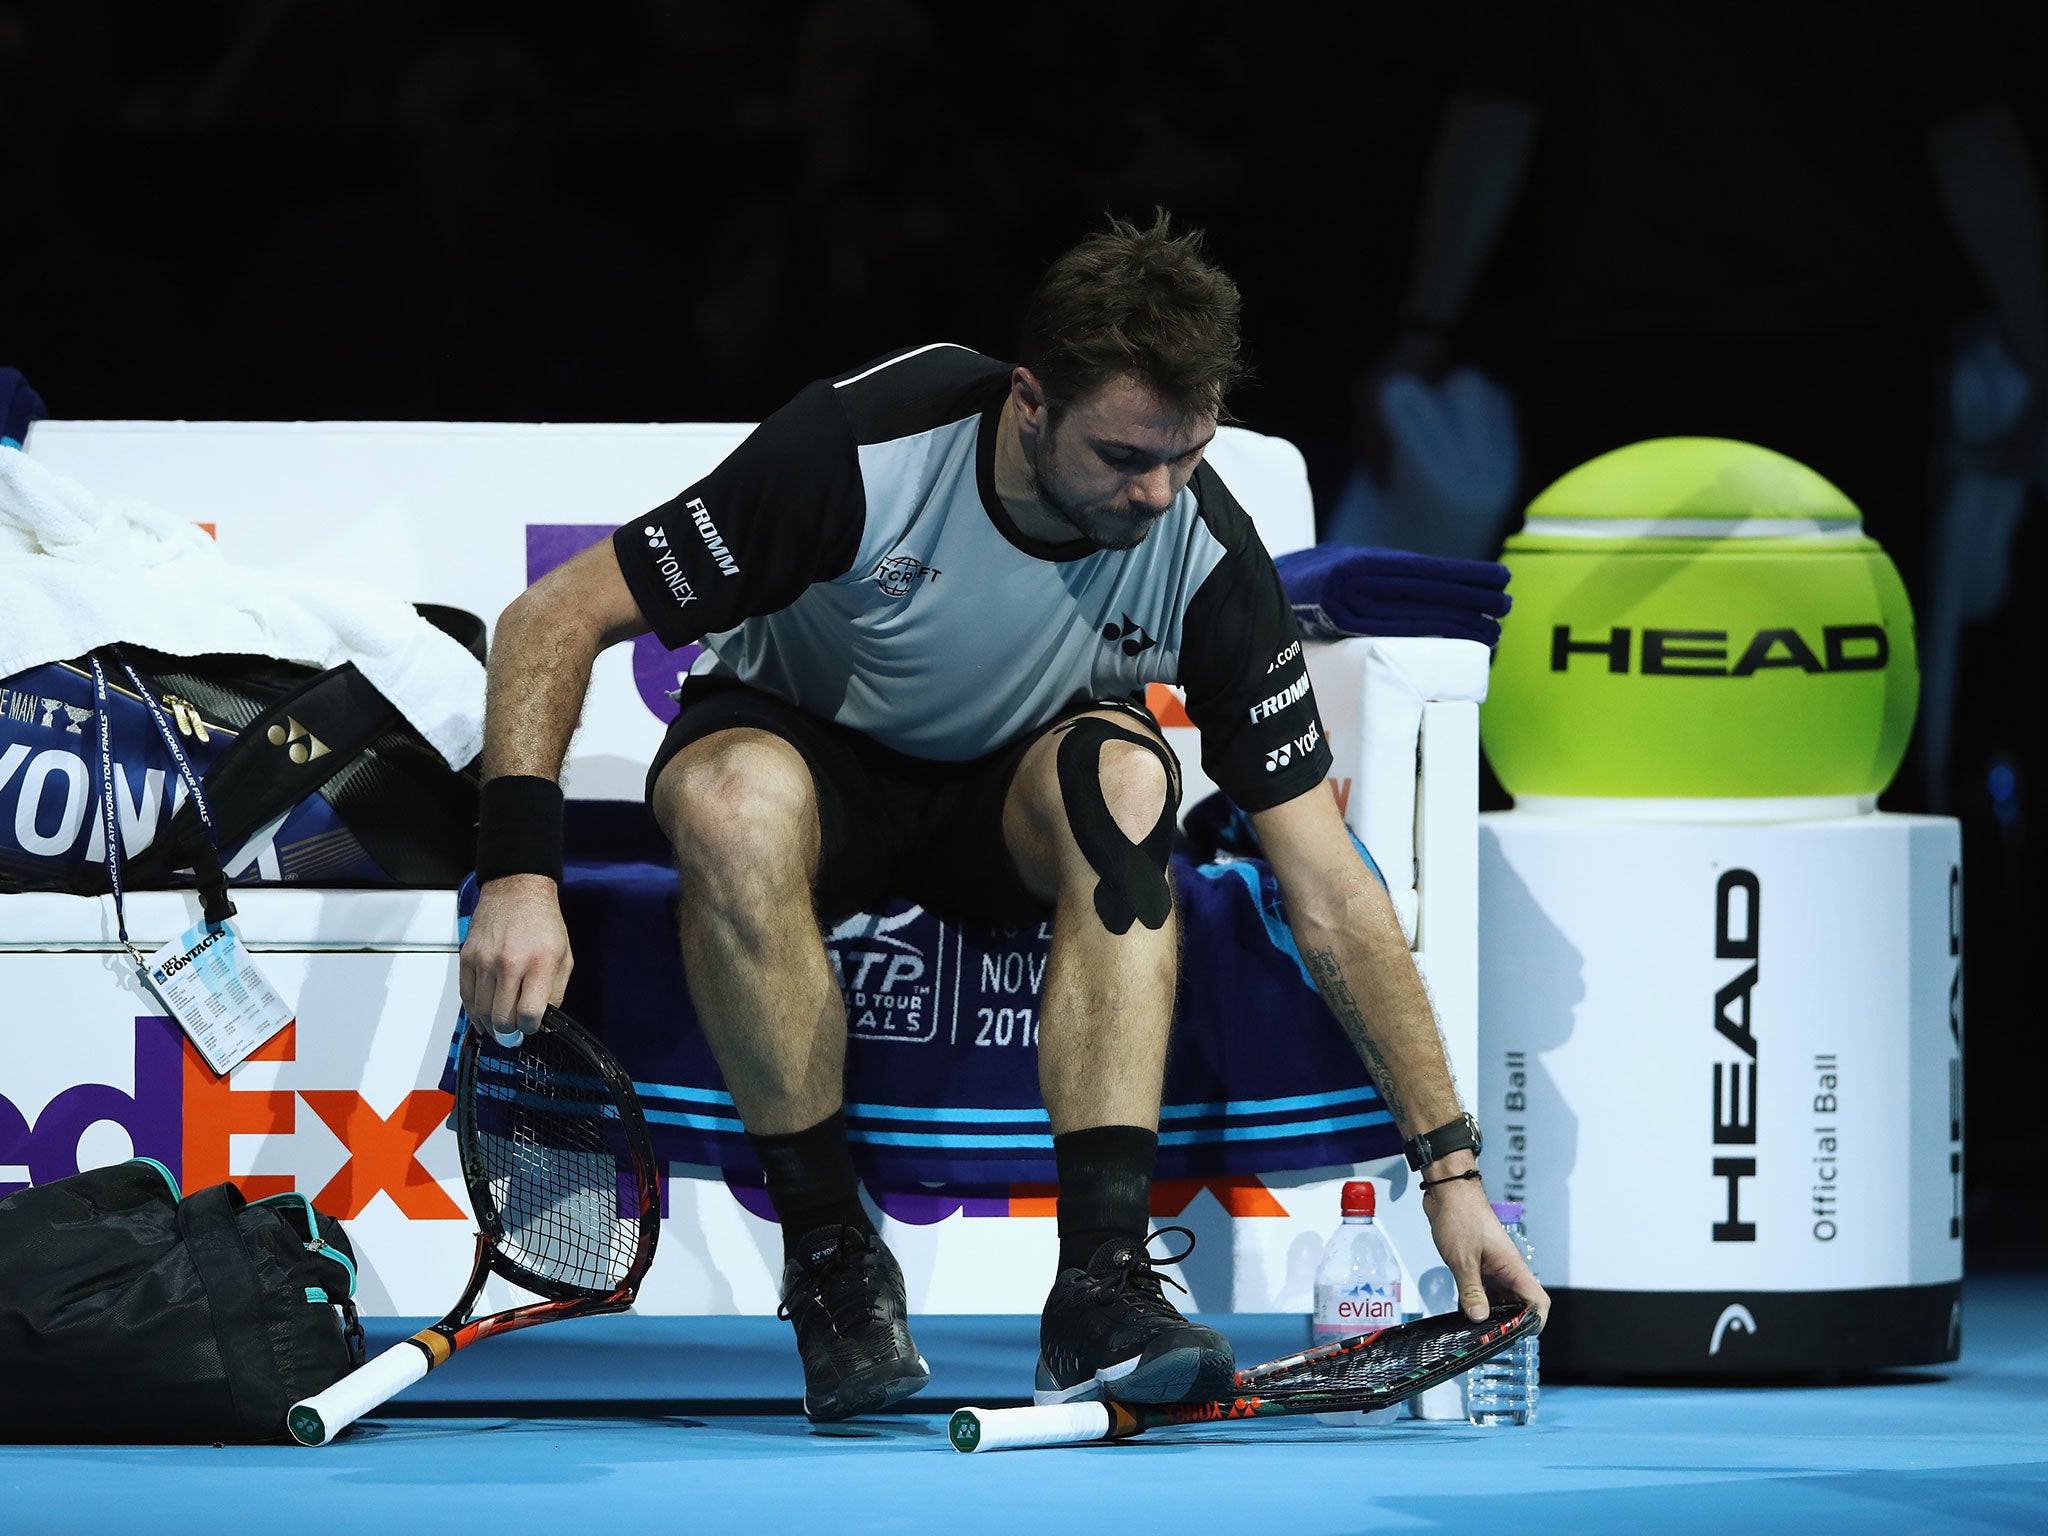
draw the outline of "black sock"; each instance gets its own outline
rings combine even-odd
[[[786,1263],[794,1255],[801,1240],[822,1226],[849,1225],[873,1236],[874,1228],[860,1202],[858,1178],[852,1165],[843,1108],[810,1128],[795,1133],[748,1136],[765,1174],[767,1191],[781,1225]]]
[[[1088,1128],[1054,1136],[1054,1147],[1059,1186],[1057,1213],[1061,1268],[1085,1268],[1098,1250],[1112,1239],[1123,1238],[1142,1244],[1149,1228],[1149,1197],[1158,1148],[1157,1132],[1139,1127],[1114,1125]]]

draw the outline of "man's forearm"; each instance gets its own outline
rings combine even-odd
[[[1350,899],[1344,920],[1327,923],[1299,921],[1293,929],[1303,960],[1325,1000],[1359,1052],[1404,1138],[1425,1133],[1456,1119],[1461,1109],[1433,1009],[1386,894],[1375,888]]]
[[[497,626],[487,671],[485,734],[482,769],[485,780],[507,775],[530,775],[557,780],[587,695],[593,663],[603,640],[582,617],[562,610],[564,605],[533,588],[506,609]]]

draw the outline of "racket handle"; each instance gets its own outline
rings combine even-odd
[[[388,1349],[320,1393],[291,1405],[286,1422],[291,1436],[302,1445],[315,1446],[329,1443],[352,1423],[424,1377],[431,1367],[425,1351],[407,1339]]]
[[[1081,1444],[1112,1438],[1119,1433],[1117,1420],[1102,1402],[1081,1402],[1005,1409],[961,1408],[950,1417],[949,1437],[956,1450],[968,1452]],[[1127,1426],[1121,1433],[1136,1433],[1135,1420],[1121,1415]]]

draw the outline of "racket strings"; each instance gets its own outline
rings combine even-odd
[[[630,1147],[610,1091],[580,1050],[550,1031],[542,1031],[511,1050],[487,1046],[479,1059],[475,1144],[495,1207],[497,1247],[508,1261],[546,1280],[599,1292],[614,1290],[626,1279],[638,1252],[641,1205]]]

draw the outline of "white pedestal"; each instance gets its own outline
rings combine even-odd
[[[1597,1374],[1842,1372],[1955,1359],[1959,1343],[1961,1148],[1960,844],[1950,818],[1878,816],[1775,825],[1671,825],[1570,820],[1515,812],[1481,818],[1480,1115],[1487,1133],[1484,1166],[1495,1197],[1523,1199],[1542,1275],[1558,1305],[1543,1343],[1545,1369]]]

